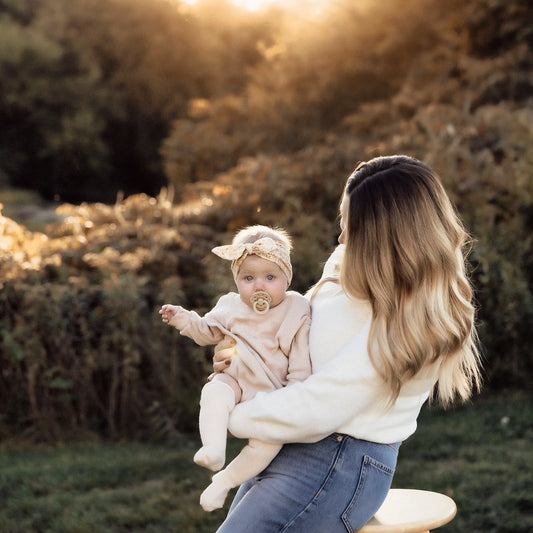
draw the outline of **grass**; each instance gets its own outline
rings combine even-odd
[[[176,445],[161,445],[132,443],[67,447],[62,446],[52,449],[27,448],[17,451],[4,449],[0,454],[0,532],[5,533],[101,533],[137,532],[154,533],[173,532],[196,533],[213,531],[224,516],[223,512],[211,514],[204,513],[197,503],[202,489],[208,482],[208,473],[193,464],[192,458],[197,442],[188,440]]]
[[[533,526],[533,397],[522,396],[486,399],[451,411],[425,409],[419,421],[419,427],[415,435],[402,446],[393,486],[434,490],[448,494],[457,502],[458,514],[451,523],[438,531],[444,533],[532,533]]]
[[[11,446],[0,449],[0,527],[1,533],[118,533],[134,531],[138,533],[205,533],[215,531],[227,511],[204,513],[198,505],[199,495],[208,482],[209,473],[193,464],[192,457],[198,443],[196,439],[185,439],[176,444],[145,444],[135,443],[79,445],[48,448]],[[479,400],[474,404],[448,411],[426,408],[420,416],[418,432],[402,446],[394,486],[440,491],[454,497],[459,509],[457,518],[438,531],[444,533],[528,533],[533,531],[533,402],[531,397],[519,396]],[[230,455],[235,455],[243,443],[233,440],[230,444]]]

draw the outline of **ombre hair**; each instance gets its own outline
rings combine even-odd
[[[465,267],[470,239],[438,177],[428,166],[408,156],[399,155],[376,158],[358,165],[347,181],[345,189],[345,252],[340,271],[340,284],[346,294],[370,301],[374,313],[369,336],[368,348],[372,364],[387,386],[389,400],[394,403],[404,384],[434,365],[438,366],[438,381],[434,393],[442,403],[449,404],[456,396],[466,400],[481,384],[480,358],[475,327],[475,309],[472,302],[473,292],[467,276]]]

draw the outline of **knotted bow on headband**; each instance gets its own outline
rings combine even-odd
[[[213,248],[212,252],[224,259],[233,261],[231,267],[235,279],[237,277],[240,267],[247,256],[252,255],[256,255],[274,263],[279,267],[285,275],[289,285],[292,279],[292,268],[290,260],[290,251],[287,245],[281,241],[277,241],[269,237],[264,237],[252,243],[226,245]]]

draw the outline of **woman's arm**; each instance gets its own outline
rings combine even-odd
[[[370,324],[370,319],[357,335],[352,338],[344,348],[323,367],[303,382],[295,383],[288,387],[268,393],[259,393],[251,400],[236,406],[231,415],[229,429],[232,434],[241,438],[254,438],[275,443],[300,442],[314,442],[336,431],[359,414],[368,410],[374,405],[382,400],[383,388],[380,379],[370,361],[367,351],[367,343]]]

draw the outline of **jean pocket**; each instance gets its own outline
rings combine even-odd
[[[341,517],[348,533],[354,533],[363,527],[374,515],[381,505],[387,494],[391,484],[394,473],[394,469],[382,463],[367,455],[365,455],[356,489],[352,498]]]

